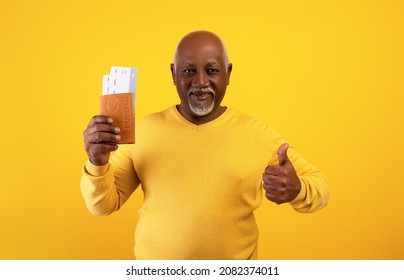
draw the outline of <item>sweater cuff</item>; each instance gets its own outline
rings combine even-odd
[[[301,185],[301,189],[298,195],[290,202],[292,206],[293,205],[296,205],[303,201],[305,199],[307,190],[305,182],[300,178],[299,178]]]
[[[109,163],[107,163],[101,166],[97,166],[93,164],[92,164],[90,160],[88,160],[85,165],[85,170],[89,175],[97,177],[100,177],[104,175],[108,172],[109,167]]]

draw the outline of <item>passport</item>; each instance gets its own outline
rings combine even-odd
[[[114,94],[100,95],[100,114],[108,116],[113,119],[113,125],[114,125],[120,128],[120,132],[121,140],[117,143],[122,144],[127,144],[136,142],[135,141],[134,110],[133,101],[133,93],[119,93]]]

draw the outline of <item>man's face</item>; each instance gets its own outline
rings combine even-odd
[[[172,75],[181,101],[179,108],[180,113],[187,119],[197,124],[207,122],[212,120],[219,116],[222,112],[220,104],[224,97],[229,80],[231,71],[231,64],[228,64],[226,54],[223,46],[219,39],[208,34],[198,34],[184,39],[178,47],[174,63],[171,66]]]

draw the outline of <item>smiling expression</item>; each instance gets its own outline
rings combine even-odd
[[[229,80],[232,67],[228,62],[227,54],[224,46],[221,40],[215,34],[204,31],[198,31],[186,35],[180,42],[176,51],[174,62],[171,66],[172,77],[181,101],[180,105],[177,107],[180,113],[188,120],[196,124],[200,124],[208,122],[218,117],[224,112],[226,108],[219,105],[224,97]]]

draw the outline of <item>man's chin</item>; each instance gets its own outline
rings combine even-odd
[[[208,115],[212,112],[214,108],[214,104],[210,105],[212,106],[190,106],[190,110],[192,111],[195,116],[199,117],[203,117]]]

